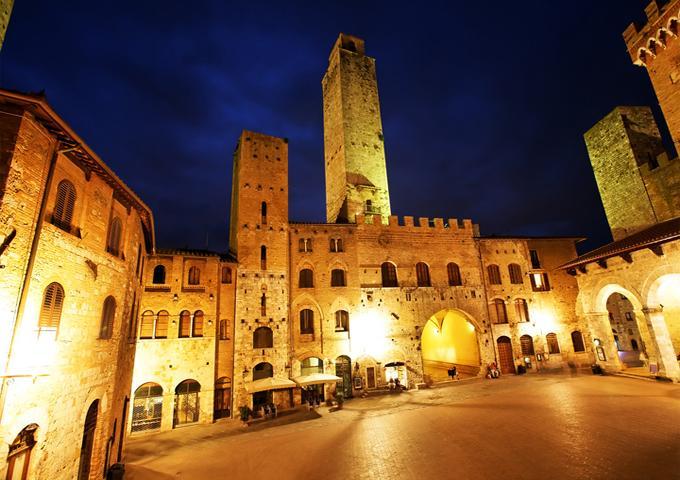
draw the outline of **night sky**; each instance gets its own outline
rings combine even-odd
[[[332,45],[341,31],[365,38],[367,54],[376,59],[393,215],[471,218],[481,226],[482,234],[579,235],[591,238],[580,250],[595,247],[611,239],[582,137],[583,133],[618,104],[657,105],[645,70],[631,64],[621,34],[631,21],[644,19],[645,0],[500,1],[431,3],[419,2],[328,2],[290,3],[201,1],[69,2],[17,0],[0,57],[0,86],[23,91],[45,91],[50,104],[152,209],[155,216],[158,246],[227,249],[232,153],[242,128],[289,138],[290,178],[290,216],[292,220],[325,221],[325,210],[321,80]]]

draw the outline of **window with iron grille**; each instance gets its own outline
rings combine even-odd
[[[160,428],[162,417],[163,390],[160,385],[153,383],[145,383],[135,391],[133,402],[131,431],[135,432],[152,430],[156,430]]]
[[[515,299],[515,308],[518,322],[530,322],[529,314],[528,305],[526,300],[521,298]]]
[[[200,285],[200,270],[197,266],[193,266],[189,268],[188,277],[188,285]]]
[[[502,299],[494,299],[492,303],[492,313],[494,317],[493,319],[494,323],[499,324],[503,324],[508,323],[507,314],[505,303]]]
[[[221,283],[224,284],[231,284],[232,282],[232,271],[230,267],[222,267],[221,276]]]
[[[522,273],[520,265],[513,263],[508,265],[509,276],[511,284],[522,284],[523,282]]]
[[[389,262],[385,262],[381,265],[382,287],[397,287],[398,283],[396,267],[393,263]]]
[[[487,272],[490,285],[502,285],[501,279],[500,272],[498,265],[493,264],[487,266]]]
[[[523,355],[534,355],[534,349],[533,340],[531,336],[527,335],[521,335],[520,340],[521,350]]]
[[[546,338],[548,349],[549,354],[559,354],[560,352],[557,336],[555,333],[550,333],[546,335]]]
[[[100,339],[111,339],[113,331],[115,314],[116,306],[116,302],[114,296],[108,296],[105,300],[103,305],[99,336]]]
[[[258,327],[253,333],[253,348],[273,348],[273,332],[270,328],[266,327]]]
[[[344,252],[343,241],[341,238],[331,238],[330,241],[330,252],[338,253],[339,252]]]
[[[299,241],[299,252],[312,252],[312,238],[300,238]]]
[[[108,236],[107,241],[107,245],[106,250],[110,253],[115,256],[120,256],[121,252],[120,247],[122,232],[122,222],[118,217],[114,217],[111,222]]]
[[[178,336],[181,338],[187,338],[191,336],[191,315],[189,311],[185,310],[180,313],[179,320],[179,327]]]
[[[417,285],[420,287],[430,287],[431,285],[430,277],[429,268],[427,264],[423,262],[419,262],[416,266]]]
[[[344,331],[349,331],[349,313],[344,310],[339,310],[335,312],[335,332]]]
[[[448,280],[449,286],[462,286],[462,280],[460,270],[457,264],[452,262],[447,264],[447,268]]]
[[[583,339],[582,335],[580,331],[573,331],[571,334],[572,341],[574,350],[574,352],[584,352],[585,348]]]
[[[204,314],[202,310],[198,310],[194,312],[192,326],[192,337],[203,337],[204,319]]]
[[[72,228],[73,215],[76,198],[76,191],[73,183],[67,180],[62,180],[57,187],[57,192],[53,211],[51,221],[52,224],[65,231],[70,232]]]
[[[346,286],[346,280],[345,271],[341,269],[333,269],[331,272],[331,287],[342,287]]]
[[[161,265],[156,265],[154,268],[153,272],[153,276],[152,283],[155,284],[165,284],[166,282],[166,271],[165,266]]]
[[[313,275],[313,271],[310,269],[302,269],[299,273],[299,288],[313,288],[314,286]]]
[[[40,315],[38,325],[38,335],[48,332],[52,332],[56,334],[60,323],[62,310],[65,296],[63,288],[59,283],[53,282],[47,286],[44,292]]]
[[[310,309],[304,309],[300,311],[300,334],[314,334],[314,312]]]

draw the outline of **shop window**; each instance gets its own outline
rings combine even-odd
[[[462,280],[459,266],[455,263],[448,263],[447,268],[448,280],[449,286],[462,286]]]
[[[430,277],[429,268],[427,264],[423,262],[419,262],[416,266],[417,285],[420,287],[430,287],[431,285]]]
[[[62,180],[58,185],[54,208],[51,219],[51,223],[64,231],[71,232],[72,228],[73,215],[76,198],[76,191],[74,186],[69,180]]]
[[[199,402],[199,396],[201,389],[201,384],[192,379],[182,381],[175,389],[175,409],[173,419],[173,427],[181,425],[194,423],[199,420],[200,407]]]
[[[345,271],[341,269],[333,269],[331,272],[331,287],[342,287],[346,286],[346,278]]]
[[[38,335],[50,332],[56,335],[60,323],[62,310],[65,296],[62,286],[55,282],[48,285],[44,292],[42,305],[39,318],[38,327]]]
[[[487,266],[487,272],[490,285],[502,285],[501,279],[500,272],[498,265],[493,264]]]
[[[99,336],[100,339],[109,339],[112,337],[114,324],[116,306],[116,302],[114,296],[108,296],[105,300],[103,305]]]
[[[136,432],[154,430],[160,429],[162,416],[163,396],[163,388],[159,385],[155,383],[145,383],[136,390],[133,398],[132,419],[131,432]]]
[[[513,263],[508,265],[508,270],[511,284],[522,284],[523,282],[522,273],[520,265]]]

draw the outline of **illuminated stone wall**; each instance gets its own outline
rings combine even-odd
[[[0,50],[1,50],[10,19],[13,6],[14,0],[3,0],[0,4]]]

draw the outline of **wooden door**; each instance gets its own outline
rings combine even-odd
[[[514,358],[511,341],[508,337],[504,336],[497,339],[498,352],[499,356],[500,369],[503,374],[511,374],[515,373]]]
[[[375,378],[375,368],[373,367],[367,367],[367,388],[374,388],[376,387]]]

